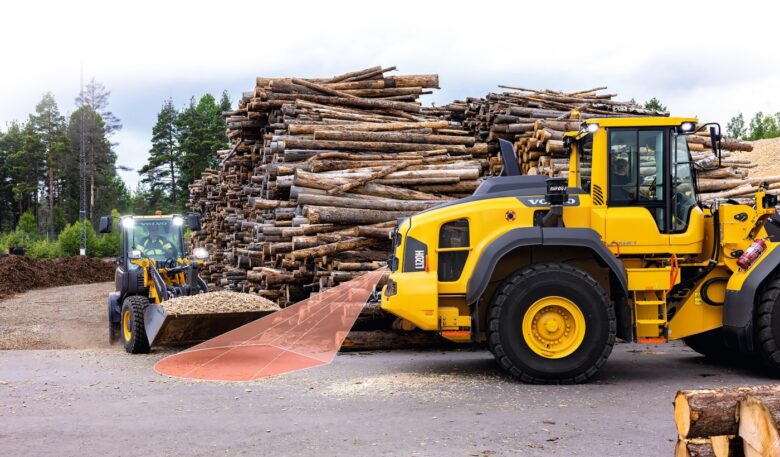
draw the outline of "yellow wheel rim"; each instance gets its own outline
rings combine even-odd
[[[534,353],[549,359],[557,359],[565,357],[576,351],[582,343],[584,338],[586,325],[584,316],[578,306],[569,299],[558,296],[548,296],[533,303],[526,312],[523,318],[522,329],[525,342]]]
[[[125,341],[130,341],[132,337],[131,327],[132,315],[131,311],[128,308],[123,314],[122,324],[123,332],[124,337]]]

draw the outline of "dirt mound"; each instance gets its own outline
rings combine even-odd
[[[771,138],[752,142],[753,150],[749,152],[742,152],[736,153],[732,156],[741,159],[749,159],[752,163],[758,165],[754,168],[750,169],[749,177],[756,177],[780,175],[780,138]]]
[[[0,258],[0,298],[32,289],[70,285],[112,281],[114,277],[114,264],[108,261],[77,256],[59,259],[33,259],[17,256],[5,256]]]

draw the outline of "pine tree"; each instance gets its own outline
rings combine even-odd
[[[740,139],[745,139],[747,134],[744,118],[742,113],[739,113],[738,115],[731,118],[726,127],[726,133],[728,137]]]
[[[75,100],[78,106],[89,105],[93,111],[98,113],[102,119],[105,127],[105,132],[109,136],[123,128],[121,122],[112,112],[107,110],[109,103],[109,97],[111,93],[103,84],[98,82],[93,77]]]
[[[667,112],[667,107],[661,103],[661,101],[655,97],[653,97],[644,103],[644,108],[649,110],[661,112]]]
[[[48,92],[43,95],[42,100],[35,106],[35,114],[31,114],[29,124],[34,135],[33,142],[39,142],[37,146],[41,148],[47,176],[47,207],[46,222],[50,239],[55,239],[56,231],[54,218],[55,186],[56,162],[60,156],[66,152],[67,144],[65,134],[65,119],[60,113],[53,95]]]
[[[178,143],[179,131],[179,114],[173,104],[172,99],[167,99],[157,117],[157,121],[152,131],[152,146],[147,164],[139,170],[140,174],[145,175],[143,182],[149,185],[152,190],[156,190],[166,185],[169,189],[169,198],[173,206],[176,206],[179,192],[177,179],[181,163],[180,162],[181,150]]]

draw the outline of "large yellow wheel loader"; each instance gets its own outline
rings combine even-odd
[[[501,140],[504,169],[502,176],[489,179],[470,197],[443,204],[400,221],[393,233],[392,272],[382,294],[382,308],[405,320],[404,326],[434,331],[455,342],[485,342],[504,370],[522,381],[534,383],[577,383],[590,379],[606,361],[617,338],[642,343],[661,343],[681,338],[696,351],[714,358],[746,353],[773,370],[780,369],[780,250],[764,228],[770,215],[775,214],[776,197],[760,190],[754,207],[723,199],[706,206],[697,199],[695,171],[713,165],[693,163],[685,136],[698,133],[696,118],[629,118],[587,119],[580,131],[567,133],[564,141],[570,156],[568,178],[520,176],[511,144]],[[719,162],[720,126],[709,124],[698,128],[707,131]]]
[[[120,230],[120,249],[115,276],[116,291],[109,294],[108,305],[109,340],[112,344],[121,340],[127,352],[135,354],[150,352],[152,345],[179,345],[200,342],[233,329],[267,314],[263,312],[187,312],[169,313],[165,306],[166,300],[208,292],[207,284],[198,275],[203,261],[209,256],[204,248],[194,248],[190,259],[185,253],[183,230],[186,224],[193,230],[200,230],[199,214],[191,214],[186,218],[176,215],[163,215],[159,213],[153,216],[125,216],[120,219],[118,226]],[[113,225],[111,215],[100,218],[99,232],[110,233]]]

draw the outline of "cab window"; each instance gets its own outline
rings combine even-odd
[[[684,232],[687,228],[689,221],[690,212],[697,204],[693,177],[691,167],[691,160],[686,137],[682,135],[678,135],[675,139],[675,165],[672,171],[673,175],[672,210],[673,212],[671,216],[672,226],[672,232]]]
[[[648,129],[614,128],[609,130],[609,204],[615,206],[645,206],[652,214],[660,230],[665,231],[664,212],[664,169],[663,165],[665,133],[663,129]]]
[[[439,237],[438,270],[438,280],[442,282],[448,282],[457,281],[460,277],[468,256],[470,243],[469,224],[467,219],[459,219],[443,224],[441,227]]]
[[[591,188],[592,175],[591,174],[592,164],[593,134],[589,134],[579,142],[579,157],[580,183],[580,188],[587,193],[589,193]]]

